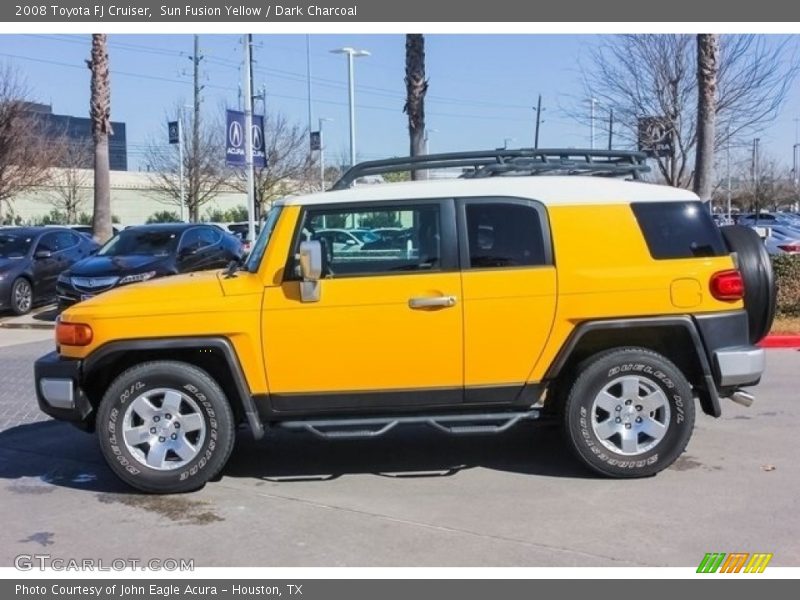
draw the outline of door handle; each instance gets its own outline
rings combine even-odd
[[[457,301],[454,296],[437,296],[433,297],[415,297],[408,300],[409,307],[413,309],[436,307],[451,307],[455,305]]]

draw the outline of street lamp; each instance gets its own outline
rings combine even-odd
[[[353,62],[354,57],[365,57],[370,56],[370,52],[349,47],[344,47],[329,51],[335,54],[343,54],[347,55],[348,73],[349,101],[350,148],[350,167],[354,166],[356,159],[355,132],[355,116],[354,93],[354,85]]]
[[[504,137],[504,142],[503,149],[508,149],[508,143],[511,142],[516,141],[516,138],[512,137],[506,137],[505,139]]]
[[[424,136],[423,140],[424,144],[424,151],[426,155],[430,153],[429,150],[429,139],[431,133],[437,133],[440,131],[434,128],[428,129],[427,127],[424,131]]]
[[[321,191],[325,191],[325,179],[324,156],[323,131],[323,123],[333,121],[333,119],[324,117],[320,117],[318,130],[319,134],[319,151],[320,173]]]

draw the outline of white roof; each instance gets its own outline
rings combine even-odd
[[[688,190],[661,185],[592,176],[513,176],[475,179],[454,179],[367,185],[358,185],[350,189],[290,197],[278,201],[277,205],[320,205],[344,202],[360,202],[386,200],[409,200],[425,198],[478,197],[516,197],[533,199],[549,205],[626,204],[631,202],[684,201],[699,200],[698,196]]]

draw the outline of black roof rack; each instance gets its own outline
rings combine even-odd
[[[650,170],[646,163],[647,156],[644,152],[613,150],[576,149],[542,149],[522,148],[433,154],[413,157],[403,157],[363,162],[351,167],[330,189],[341,190],[350,187],[354,181],[362,177],[402,171],[459,168],[465,169],[462,178],[477,178],[510,175],[523,175],[566,174],[640,178],[641,174]]]

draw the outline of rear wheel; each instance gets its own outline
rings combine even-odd
[[[112,470],[129,485],[146,492],[163,493],[185,492],[200,488],[223,468],[233,448],[234,436],[234,422],[231,408],[221,388],[206,372],[192,365],[170,361],[157,361],[138,365],[122,373],[113,383],[106,393],[98,411],[97,432],[103,454]]]
[[[743,278],[745,291],[744,303],[748,316],[750,342],[754,344],[764,338],[771,328],[775,312],[777,290],[770,257],[762,240],[754,230],[748,227],[734,225],[719,228],[729,250],[737,254],[738,268]]]
[[[563,418],[567,440],[575,455],[588,467],[601,474],[613,477],[632,478],[652,475],[671,465],[684,450],[691,436],[695,414],[691,386],[677,367],[663,356],[643,348],[622,348],[599,354],[584,361],[579,368],[579,375],[572,386],[565,404]]]

